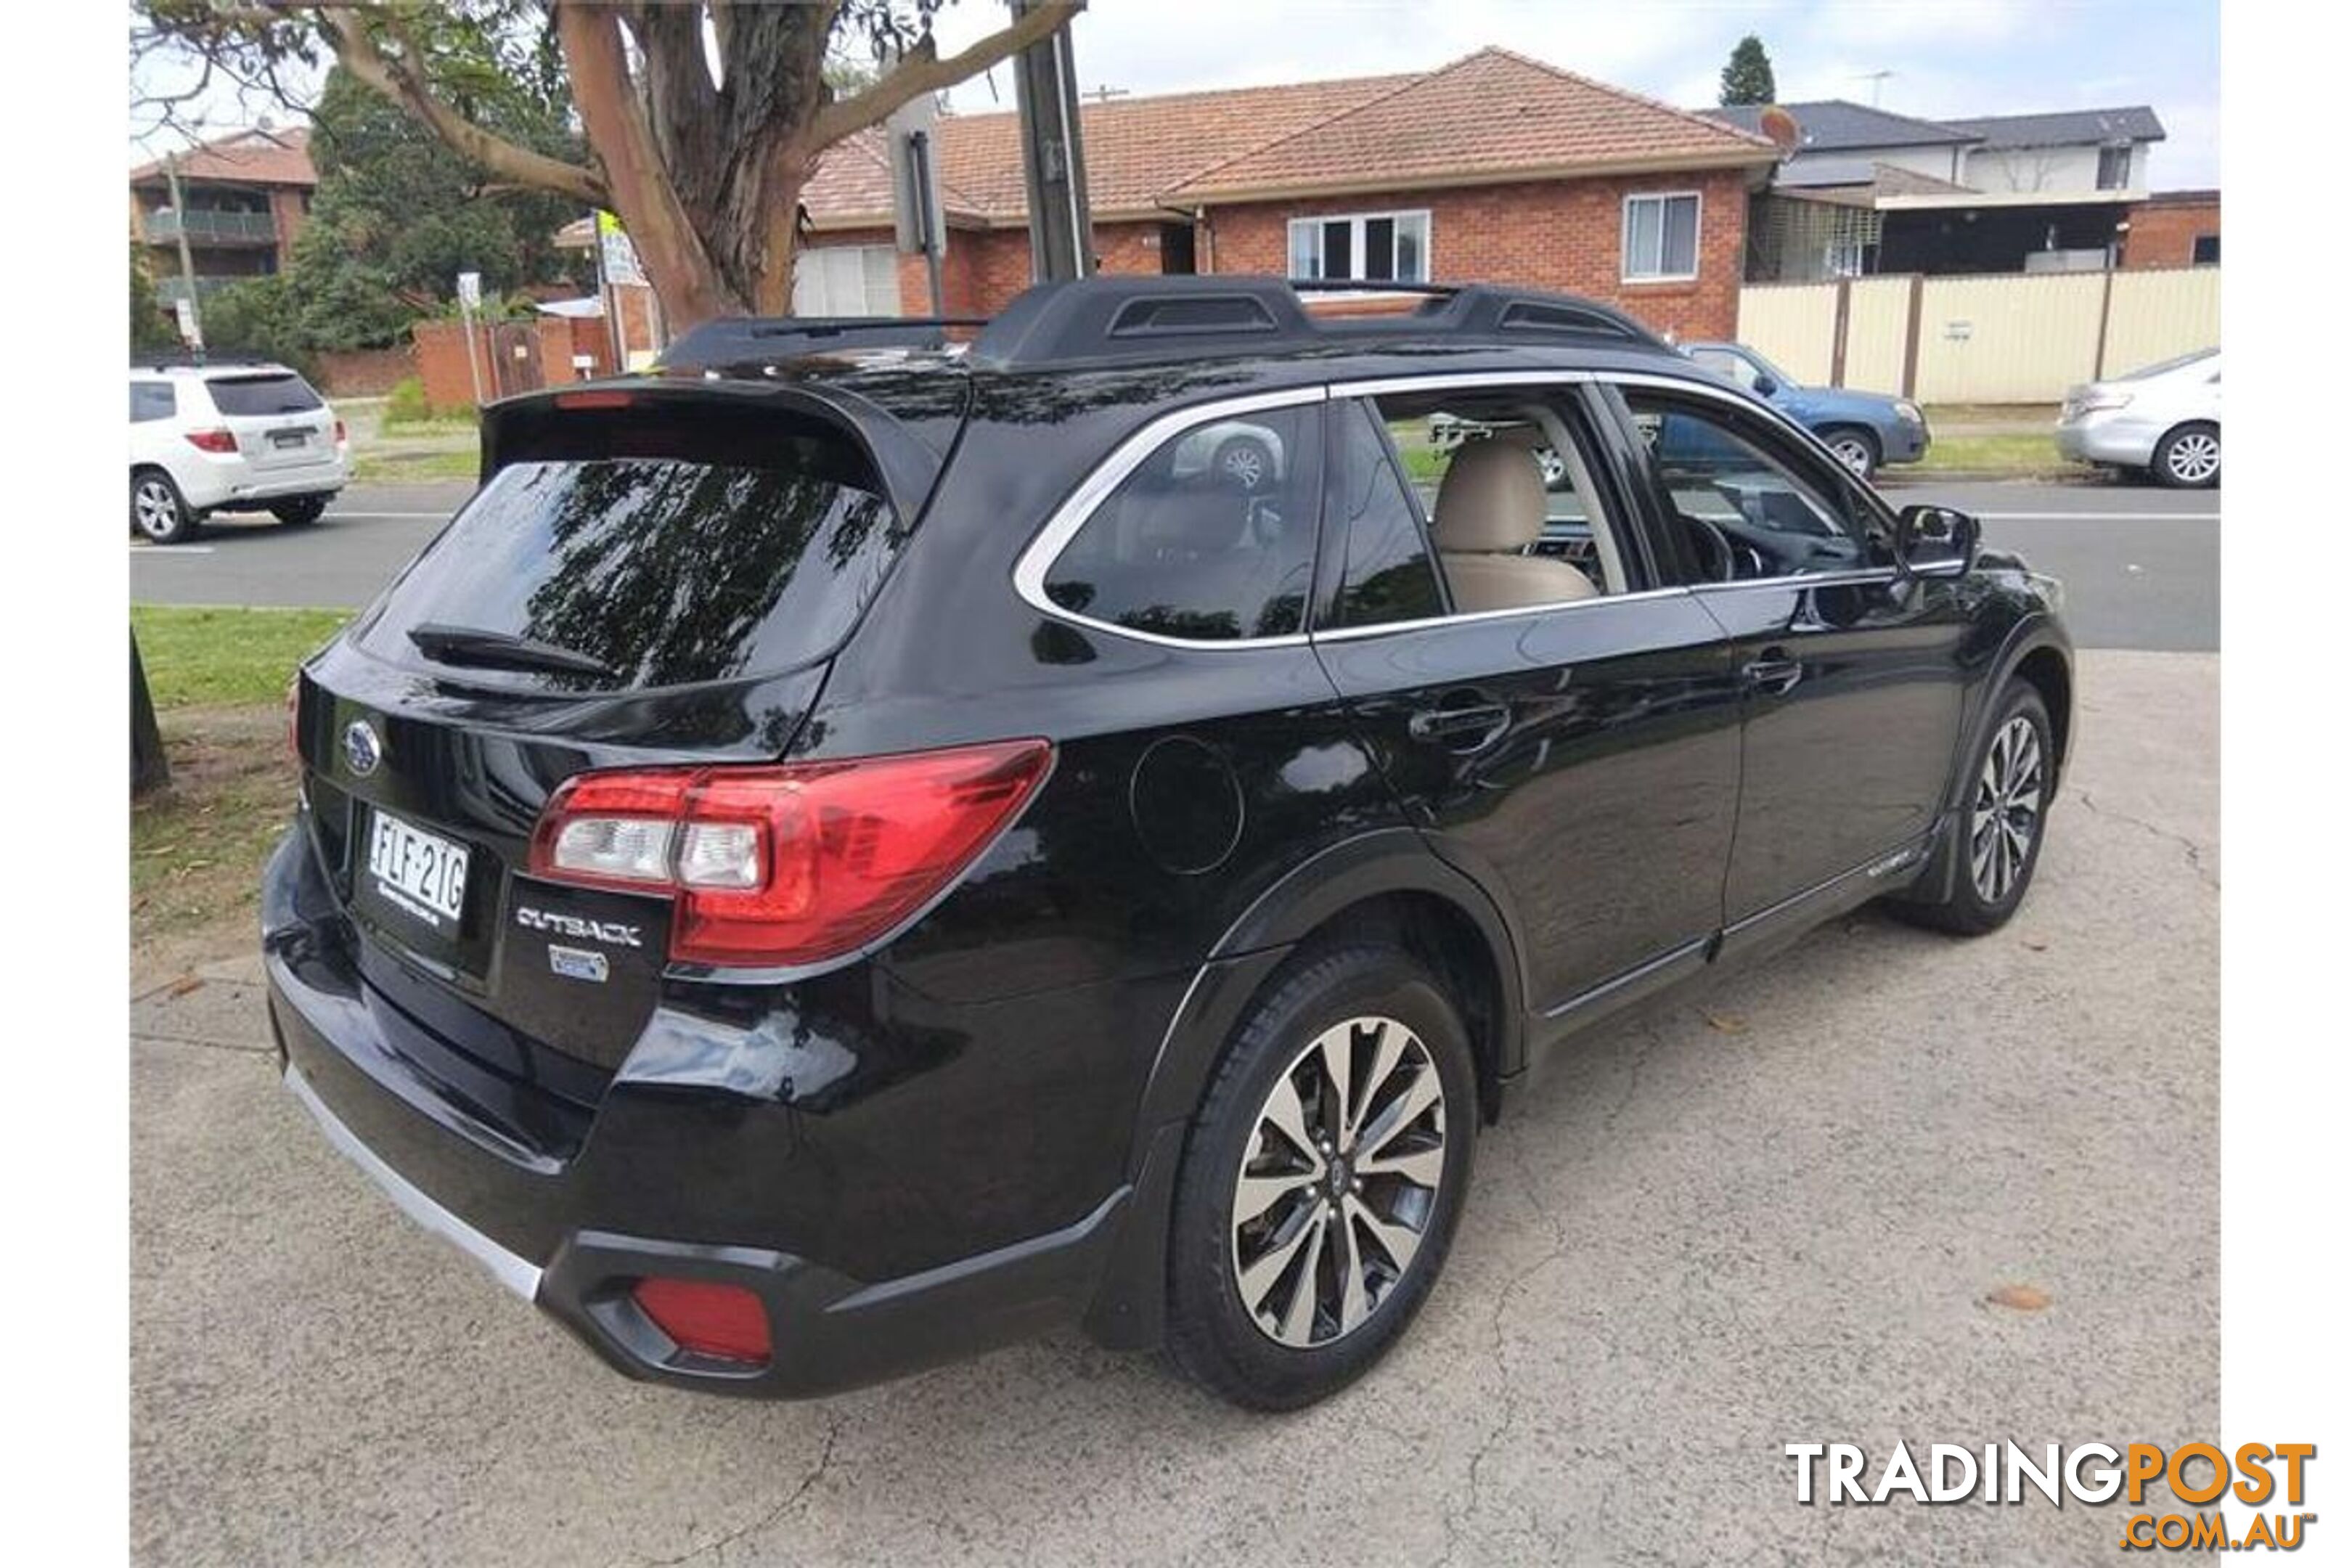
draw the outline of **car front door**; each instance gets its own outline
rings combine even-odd
[[[1883,504],[1826,457],[1747,402],[1679,382],[1627,377],[1608,388],[1645,455],[1647,499],[1697,601],[1722,624],[1743,689],[1745,718],[1738,824],[1725,885],[1727,931],[1735,938],[1775,913],[1801,913],[1808,901],[1852,895],[1916,860],[1940,807],[1959,738],[1964,700],[1965,582],[1950,578],[1901,578],[1894,567],[1891,519]]]
[[[1503,385],[1404,393],[1335,402],[1315,647],[1404,807],[1435,850],[1494,891],[1516,933],[1529,1005],[1563,1022],[1627,998],[1699,963],[1722,918],[1720,889],[1738,795],[1738,697],[1721,629],[1686,590],[1664,585],[1604,443],[1622,436],[1593,420],[1577,387]]]

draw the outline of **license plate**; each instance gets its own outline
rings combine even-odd
[[[379,810],[373,816],[367,863],[377,890],[388,901],[436,929],[455,925],[462,907],[468,857],[466,847],[421,829],[394,816]]]
[[[270,438],[274,446],[279,448],[294,448],[302,447],[307,443],[309,432],[302,429],[282,429],[270,432]]]

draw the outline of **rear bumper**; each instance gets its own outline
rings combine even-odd
[[[561,1107],[459,1052],[362,977],[334,948],[332,909],[298,827],[264,874],[263,922],[268,1009],[287,1085],[331,1142],[415,1221],[445,1238],[511,1292],[555,1316],[615,1369],[632,1377],[743,1396],[808,1397],[851,1389],[1080,1323],[1120,1245],[1138,1184],[1118,1184],[1074,1224],[894,1279],[863,1279],[793,1246],[788,1227],[747,1220],[784,1210],[782,1184],[813,1179],[814,1160],[796,1161],[791,1110],[724,1093],[614,1080],[575,1137]],[[635,1304],[630,1287],[647,1276],[720,1281],[748,1288],[764,1303],[774,1353],[763,1367],[716,1361],[681,1350]]]
[[[2159,432],[2128,417],[2084,420],[2057,425],[2054,431],[2055,445],[2060,457],[2074,461],[2137,468],[2149,464]]]
[[[339,456],[333,459],[287,469],[257,470],[238,456],[211,460],[193,469],[174,476],[189,506],[199,510],[232,509],[306,496],[332,496],[347,485],[350,469],[348,460]]]

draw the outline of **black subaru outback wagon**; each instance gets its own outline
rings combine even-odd
[[[287,1085],[389,1194],[631,1374],[721,1392],[821,1394],[1071,1324],[1112,1347],[1159,1347],[1225,1396],[1293,1407],[1345,1385],[1402,1335],[1441,1270],[1469,1184],[1474,1137],[1537,1057],[1592,1020],[1873,898],[1957,932],[2000,925],[2028,887],[2070,728],[2071,658],[2051,582],[1979,547],[1973,519],[1930,507],[1892,511],[1811,437],[1601,305],[1485,286],[1428,290],[1407,310],[1333,316],[1273,279],[1107,279],[1034,289],[963,344],[924,324],[728,321],[690,333],[658,373],[502,402],[485,416],[481,490],[368,611],[302,669],[292,699],[302,810],[266,872],[263,942]]]

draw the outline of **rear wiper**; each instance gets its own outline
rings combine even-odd
[[[405,636],[425,657],[445,664],[551,671],[617,679],[618,672],[593,657],[557,646],[499,631],[430,623],[410,627]]]

